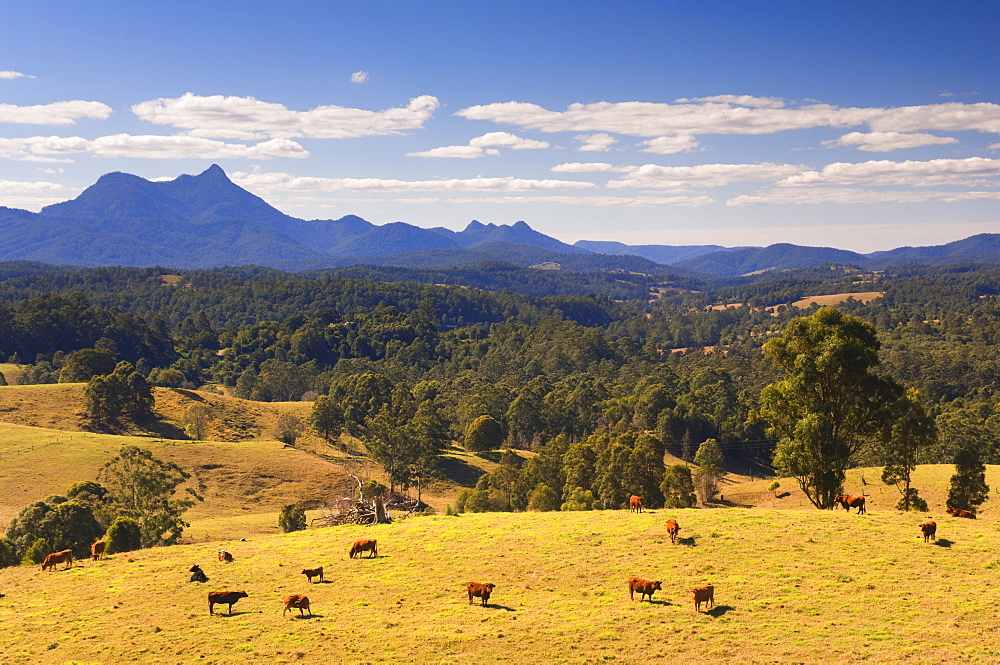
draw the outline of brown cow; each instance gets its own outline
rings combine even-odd
[[[925,544],[929,539],[933,539],[936,543],[936,524],[933,520],[929,520],[926,522],[921,524],[920,528],[922,532]]]
[[[249,597],[245,591],[227,591],[223,592],[215,591],[208,593],[208,599],[210,615],[214,614],[213,608],[215,604],[228,604],[229,608],[229,614],[232,615],[232,605],[242,598]]]
[[[976,519],[976,515],[972,511],[966,510],[961,510],[949,507],[945,510],[951,515],[957,517],[969,519]]]
[[[47,555],[41,566],[41,570],[44,571],[48,568],[55,570],[55,566],[60,563],[66,563],[64,570],[67,569],[73,565],[73,557],[72,550],[69,549]]]
[[[309,610],[309,616],[312,616],[310,605],[310,602],[307,596],[300,594],[291,594],[283,598],[284,605],[283,616],[291,609],[296,608],[300,609],[300,616],[304,616],[303,610]]]
[[[377,540],[373,539],[359,539],[351,546],[349,554],[350,558],[354,558],[354,556],[366,551],[370,552],[369,558],[373,558],[377,556]]]
[[[473,603],[473,597],[481,597],[483,606],[487,605],[492,592],[495,588],[495,585],[491,583],[485,583],[467,582],[467,589],[470,606]]]
[[[644,597],[648,595],[650,602],[654,591],[661,590],[661,581],[651,581],[633,577],[628,579],[628,585],[630,593],[630,597],[634,602],[634,591],[640,591],[640,603]]]
[[[218,560],[226,563],[230,563],[234,562],[234,558],[232,554],[225,550],[218,550]]]
[[[300,573],[306,575],[308,583],[312,584],[312,578],[319,576],[319,582],[323,582],[324,578],[323,567],[321,566],[316,568],[310,569],[305,569]]]
[[[106,547],[106,543],[104,538],[93,543],[91,547],[91,555],[93,561],[97,561],[103,559],[104,557]]]
[[[643,498],[634,495],[629,498],[629,508],[630,512],[636,512],[641,513],[643,505]]]
[[[710,607],[714,607],[714,585],[708,584],[698,587],[697,587],[692,590],[694,603],[695,603],[696,612],[700,612],[700,607],[703,602],[706,603],[706,608]]]
[[[858,514],[866,514],[865,501],[865,496],[855,496],[839,495],[835,497],[835,502],[843,506],[844,509],[849,511],[852,508],[857,508]]]
[[[671,542],[673,545],[676,541],[678,534],[680,528],[678,522],[674,519],[669,519],[666,524],[667,524],[667,530],[670,537]]]

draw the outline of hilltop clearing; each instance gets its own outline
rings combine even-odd
[[[8,637],[5,656],[14,663],[89,662],[297,662],[482,662],[531,653],[532,662],[627,662],[713,660],[724,662],[995,662],[1000,655],[993,639],[1000,602],[983,590],[1000,586],[997,532],[980,521],[938,519],[938,543],[924,543],[917,526],[923,517],[887,512],[865,516],[827,511],[713,510],[629,512],[488,514],[412,518],[378,528],[338,527],[236,541],[145,550],[80,564],[69,570],[43,573],[33,566],[0,570],[0,620]],[[231,616],[208,616],[207,590],[246,590]],[[629,601],[626,580],[632,576],[663,581],[651,602]],[[282,616],[281,596],[305,592],[312,602],[313,618]],[[496,584],[489,607],[469,606],[464,586],[469,580]],[[690,588],[708,582],[715,584],[715,609],[695,614]],[[377,537],[380,557],[348,560],[347,547],[358,537]],[[307,585],[301,569],[321,565],[325,568],[325,584]],[[663,525],[669,516],[681,522],[680,543],[671,546]],[[191,564],[200,563],[210,579],[208,584],[187,583]],[[235,564],[221,564],[214,556],[219,546],[234,554]]]

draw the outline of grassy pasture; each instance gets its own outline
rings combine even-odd
[[[0,637],[5,645],[5,663],[105,662],[377,662],[460,663],[514,660],[526,662],[897,662],[996,662],[1000,654],[997,588],[1000,584],[1000,537],[993,523],[938,517],[939,543],[925,545],[916,526],[923,517],[887,511],[861,517],[840,511],[693,510],[680,511],[495,514],[418,517],[375,528],[338,527],[228,542],[186,545],[113,556],[103,562],[83,562],[70,570],[42,573],[35,567],[0,569]],[[247,590],[231,616],[208,616],[207,590]],[[651,602],[630,602],[625,582],[630,575],[664,581]],[[282,617],[280,599],[286,593],[308,593],[315,618]],[[688,589],[704,582],[716,584],[716,609],[696,615]],[[468,606],[465,581],[494,582],[497,586],[489,607]],[[348,560],[347,548],[358,537],[378,537],[380,558]],[[300,569],[323,564],[327,583],[307,586]],[[671,546],[663,528],[668,516],[680,520],[682,542]],[[211,580],[206,586],[186,582],[190,565],[200,563]],[[225,566],[213,557],[219,546],[233,552],[237,562]]]

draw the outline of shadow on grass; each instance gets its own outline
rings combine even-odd
[[[716,606],[705,613],[715,618],[721,617],[726,614],[726,613],[735,609],[734,607],[726,605]]]
[[[678,543],[685,546],[692,547],[696,546],[696,536],[692,536],[688,537],[679,537],[677,540]]]
[[[671,606],[674,604],[670,602],[665,600],[649,599],[645,601],[639,601],[642,602],[646,602],[650,604],[664,606]]]
[[[501,610],[509,612],[516,612],[516,609],[501,605],[493,603],[489,603],[481,606],[485,608],[492,609]]]
[[[224,617],[222,618],[234,617],[242,615],[252,613],[248,611],[235,611],[231,613],[215,612],[212,616]]]
[[[940,547],[949,548],[953,543],[953,541],[943,538],[939,538],[934,544]]]
[[[461,460],[453,457],[444,456],[440,458],[440,466],[445,476],[463,487],[474,487],[478,481],[479,477],[483,475],[484,471]]]
[[[323,615],[313,613],[309,615],[294,615],[292,618],[296,620],[308,620],[316,618],[323,618]]]

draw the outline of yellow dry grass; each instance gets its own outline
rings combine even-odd
[[[1000,585],[1000,535],[986,522],[939,518],[939,542],[924,544],[916,526],[923,517],[882,510],[862,517],[841,512],[736,509],[679,511],[488,514],[412,518],[380,527],[348,526],[115,555],[102,562],[84,562],[67,571],[41,572],[34,566],[0,570],[0,623],[6,663],[121,662],[283,663],[287,662],[456,663],[507,661],[550,663],[740,662],[744,663],[851,662],[885,663],[996,662],[999,602],[990,590]],[[236,603],[233,615],[208,616],[208,590],[244,590],[250,595]],[[663,581],[652,602],[630,601],[625,581],[632,576]],[[716,607],[708,613],[695,613],[689,589],[706,581],[716,585]],[[281,597],[289,593],[307,593],[315,616],[282,615]],[[467,581],[496,583],[490,606],[469,605],[464,586]],[[379,558],[347,559],[347,547],[359,536],[379,539]],[[682,541],[671,546],[663,525],[669,516],[680,520]],[[309,586],[300,570],[323,565],[327,583]],[[211,580],[207,585],[187,582],[190,565],[198,562]],[[235,555],[234,564],[218,563],[214,552],[223,547]]]
[[[859,293],[845,293],[815,296],[811,296],[804,298],[792,303],[793,306],[800,309],[805,309],[809,307],[814,303],[820,306],[834,306],[843,302],[850,298],[863,303],[867,303],[884,295],[884,292],[861,292]]]

